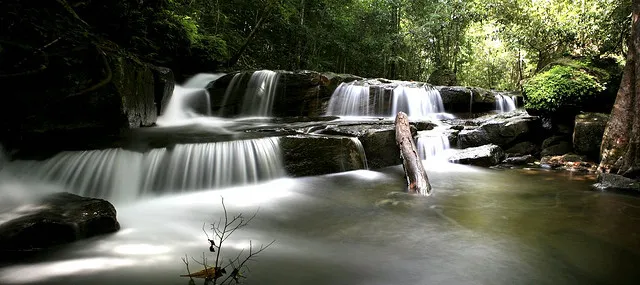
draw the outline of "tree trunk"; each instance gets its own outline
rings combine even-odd
[[[639,21],[640,13],[640,0],[633,0],[633,7],[631,38],[629,42],[629,49],[627,55],[627,60],[624,71],[622,80],[611,115],[610,119],[605,130],[601,147],[601,162],[598,169],[603,172],[619,174],[631,178],[640,179],[640,115],[640,62],[640,25]]]
[[[399,112],[396,117],[395,121],[396,137],[396,142],[400,150],[401,157],[403,162],[403,166],[408,185],[408,193],[421,194],[427,196],[431,194],[432,189],[422,163],[422,161],[417,153],[411,132],[408,118],[406,114],[402,112]]]

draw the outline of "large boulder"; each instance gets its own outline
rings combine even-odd
[[[0,221],[0,254],[3,250],[6,254],[24,251],[33,251],[98,235],[117,231],[120,227],[116,217],[116,210],[110,202],[101,199],[87,198],[64,192],[48,195],[33,205],[22,205],[13,209],[12,213],[19,217],[4,222]]]
[[[402,161],[400,155],[400,151],[396,143],[395,132],[395,128],[390,129],[373,129],[369,130],[359,137],[363,146],[367,157],[368,165],[371,169],[375,169],[390,166],[402,164]]]
[[[487,167],[499,164],[503,160],[504,156],[504,152],[499,146],[491,144],[481,146],[463,149],[456,152],[456,153],[449,157],[449,161],[462,164],[467,164]]]
[[[576,153],[587,155],[592,158],[597,159],[599,155],[603,135],[609,118],[609,114],[597,113],[585,113],[576,115],[573,136],[573,148]]]
[[[319,135],[293,135],[280,138],[280,145],[283,155],[283,163],[288,174],[295,177],[319,175],[361,169],[366,169],[366,158],[361,144],[357,138],[353,137]]]
[[[439,91],[446,111],[452,113],[480,113],[495,110],[495,95],[491,91],[480,88],[457,86],[436,86],[436,89]]]
[[[523,112],[513,112],[491,116],[480,120],[481,124],[478,128],[470,127],[459,132],[457,144],[459,148],[474,147],[489,144],[495,144],[503,147],[507,147],[516,143],[530,139],[536,136],[539,128],[540,121],[538,117],[530,116]]]

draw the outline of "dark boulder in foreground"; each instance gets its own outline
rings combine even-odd
[[[280,144],[283,155],[283,162],[285,169],[289,175],[296,177],[328,174],[360,169],[366,169],[366,160],[362,146],[358,139],[354,137],[315,135],[293,135],[280,138]]]
[[[105,200],[85,197],[63,192],[49,195],[45,197],[38,202],[31,205],[24,205],[13,210],[9,215],[16,214],[16,218],[4,222],[0,220],[0,256],[15,253],[41,250],[49,247],[119,230],[120,226],[116,218],[116,210],[112,204]]]
[[[499,164],[504,158],[504,151],[497,145],[490,144],[477,147],[468,148],[460,150],[455,154],[449,157],[449,161],[456,162],[456,163],[474,165],[479,166],[483,166],[487,167]]]

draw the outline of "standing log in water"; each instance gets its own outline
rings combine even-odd
[[[412,137],[408,117],[404,112],[399,112],[396,117],[395,122],[396,138],[396,142],[400,150],[401,157],[403,162],[403,166],[408,185],[408,192],[425,195],[427,196],[431,194],[432,189],[420,158],[418,154]]]

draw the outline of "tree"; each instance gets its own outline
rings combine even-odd
[[[640,0],[633,0],[632,7],[632,22],[631,35],[628,45],[628,49],[623,77],[609,121],[605,130],[601,147],[601,162],[598,169],[603,172],[613,173],[640,180],[640,115],[640,71]]]

